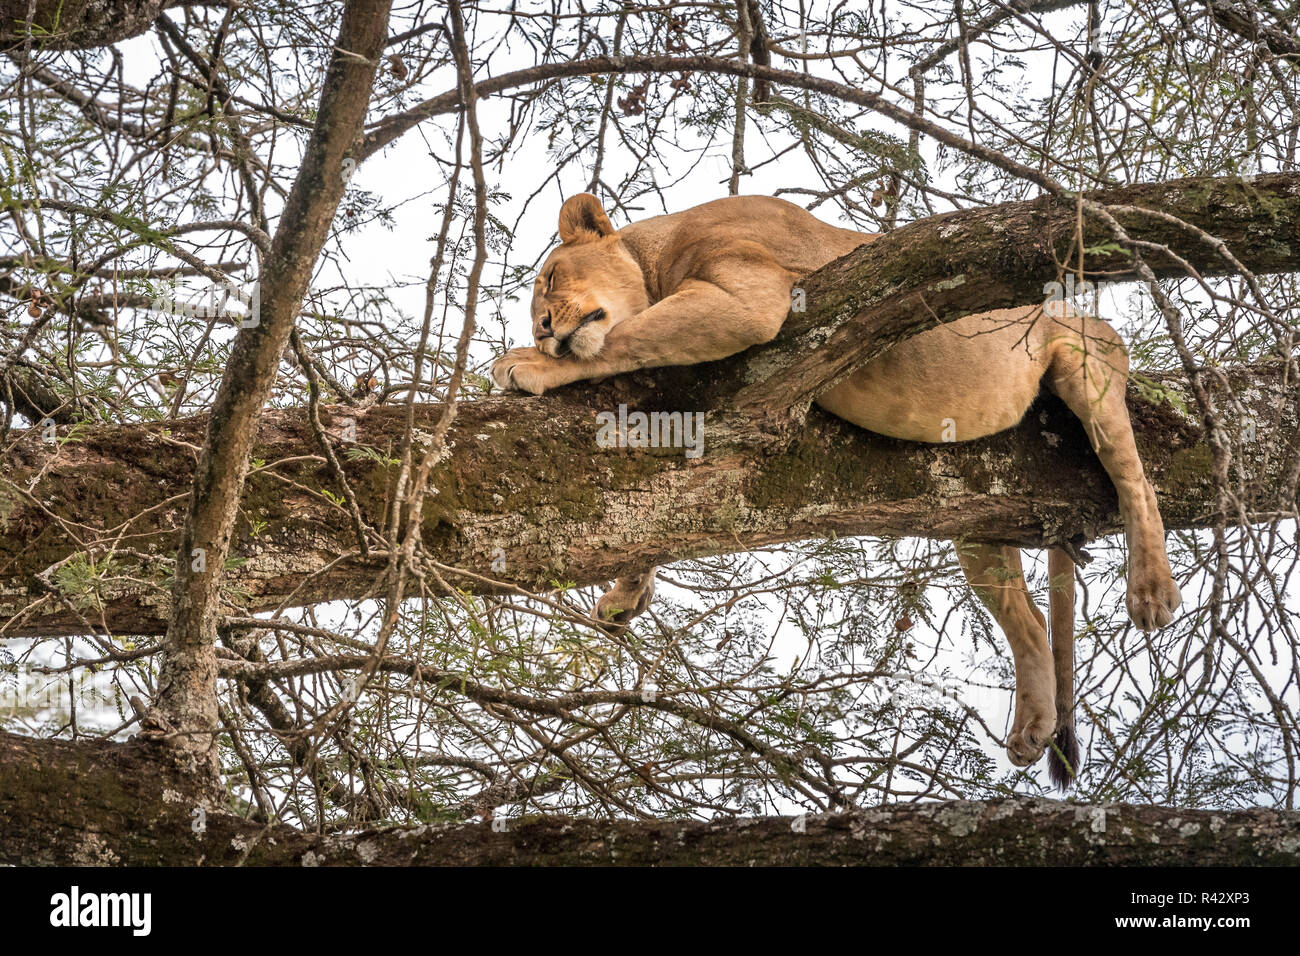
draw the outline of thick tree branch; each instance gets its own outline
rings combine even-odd
[[[555,580],[585,585],[609,580],[626,567],[835,534],[966,536],[1032,545],[1116,531],[1120,525],[1114,491],[1074,417],[1056,399],[1045,399],[1017,428],[989,439],[950,445],[916,445],[870,434],[814,409],[796,439],[756,452],[762,437],[707,416],[702,457],[686,460],[681,449],[612,449],[597,447],[595,413],[625,404],[646,410],[696,408],[682,378],[706,392],[732,380],[714,365],[655,375],[644,373],[535,398],[493,398],[463,404],[447,438],[453,453],[430,476],[438,492],[425,505],[423,539],[430,556],[481,577],[450,577],[454,584],[481,593],[511,585],[547,590]],[[33,429],[7,454],[0,479],[0,609],[8,635],[78,633],[98,627],[120,633],[158,633],[166,623],[169,567],[203,419],[98,430],[52,447]],[[349,516],[322,493],[335,487],[302,409],[266,412],[252,454],[268,464],[250,477],[236,528],[234,554],[247,562],[226,574],[232,614],[366,595],[384,566],[384,555],[359,561]],[[1152,388],[1168,387],[1166,401],[1133,387],[1128,396],[1137,439],[1170,529],[1208,526],[1216,508],[1211,455],[1181,373],[1151,379]],[[1237,465],[1246,484],[1244,508],[1260,520],[1296,509],[1293,481],[1300,451],[1300,384],[1275,365],[1237,369],[1225,375],[1250,415]],[[382,518],[394,469],[385,462],[404,426],[405,408],[377,407],[364,412],[338,407],[323,418],[335,440],[355,421],[357,445],[375,451],[346,457],[344,466],[367,521]],[[430,404],[416,409],[415,428],[430,430],[442,407]],[[505,571],[493,569],[498,547],[506,556]]]
[[[1295,865],[1300,862],[1300,812],[1279,810],[1211,811],[1128,805],[1091,806],[1024,798],[915,804],[798,818],[773,817],[724,821],[609,821],[555,817],[506,822],[500,833],[486,822],[369,830],[334,836],[310,834],[282,824],[261,825],[205,805],[192,780],[166,768],[151,745],[38,740],[0,733],[0,865],[255,865],[908,865],[1207,866]]]
[[[23,43],[29,32],[36,49],[79,50],[106,46],[144,33],[164,10],[176,7],[198,5],[192,0],[35,0],[33,12],[29,14],[30,0],[0,0],[0,46],[8,47]]]
[[[1300,59],[1300,39],[1271,24],[1261,22],[1260,10],[1249,2],[1244,5],[1224,0],[1209,0],[1208,5],[1214,20],[1222,26],[1241,37],[1255,43],[1262,43],[1276,56]]]

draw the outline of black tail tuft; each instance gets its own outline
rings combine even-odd
[[[1049,752],[1049,777],[1060,790],[1068,790],[1077,772],[1079,764],[1079,748],[1073,725],[1069,724],[1057,731]]]

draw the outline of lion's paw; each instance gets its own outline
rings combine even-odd
[[[502,389],[512,389],[540,395],[555,384],[551,381],[556,360],[544,354],[534,347],[522,347],[509,350],[494,362],[491,372],[492,380]]]
[[[1014,765],[1022,767],[1032,765],[1040,759],[1053,736],[1056,728],[1055,715],[1044,709],[1043,713],[1036,714],[1022,725],[1019,712],[1015,724],[1007,742],[1007,751],[1009,759]]]
[[[1174,612],[1181,603],[1181,595],[1178,586],[1166,567],[1157,567],[1135,570],[1130,573],[1127,592],[1127,608],[1134,623],[1145,633],[1167,625],[1172,621]]]
[[[645,611],[653,598],[656,568],[652,568],[645,572],[617,579],[613,588],[601,597],[590,615],[606,629],[614,633],[622,633],[631,619]]]

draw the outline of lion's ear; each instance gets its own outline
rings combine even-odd
[[[590,193],[579,193],[567,199],[560,210],[558,227],[560,239],[564,243],[579,243],[605,237],[612,234],[615,230],[597,198]]]

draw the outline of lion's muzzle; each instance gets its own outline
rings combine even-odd
[[[581,359],[590,358],[598,352],[605,336],[599,333],[592,335],[588,330],[590,326],[606,318],[607,312],[602,308],[597,308],[585,314],[571,331],[562,337],[558,337],[554,339],[555,357],[561,357],[572,354]]]

